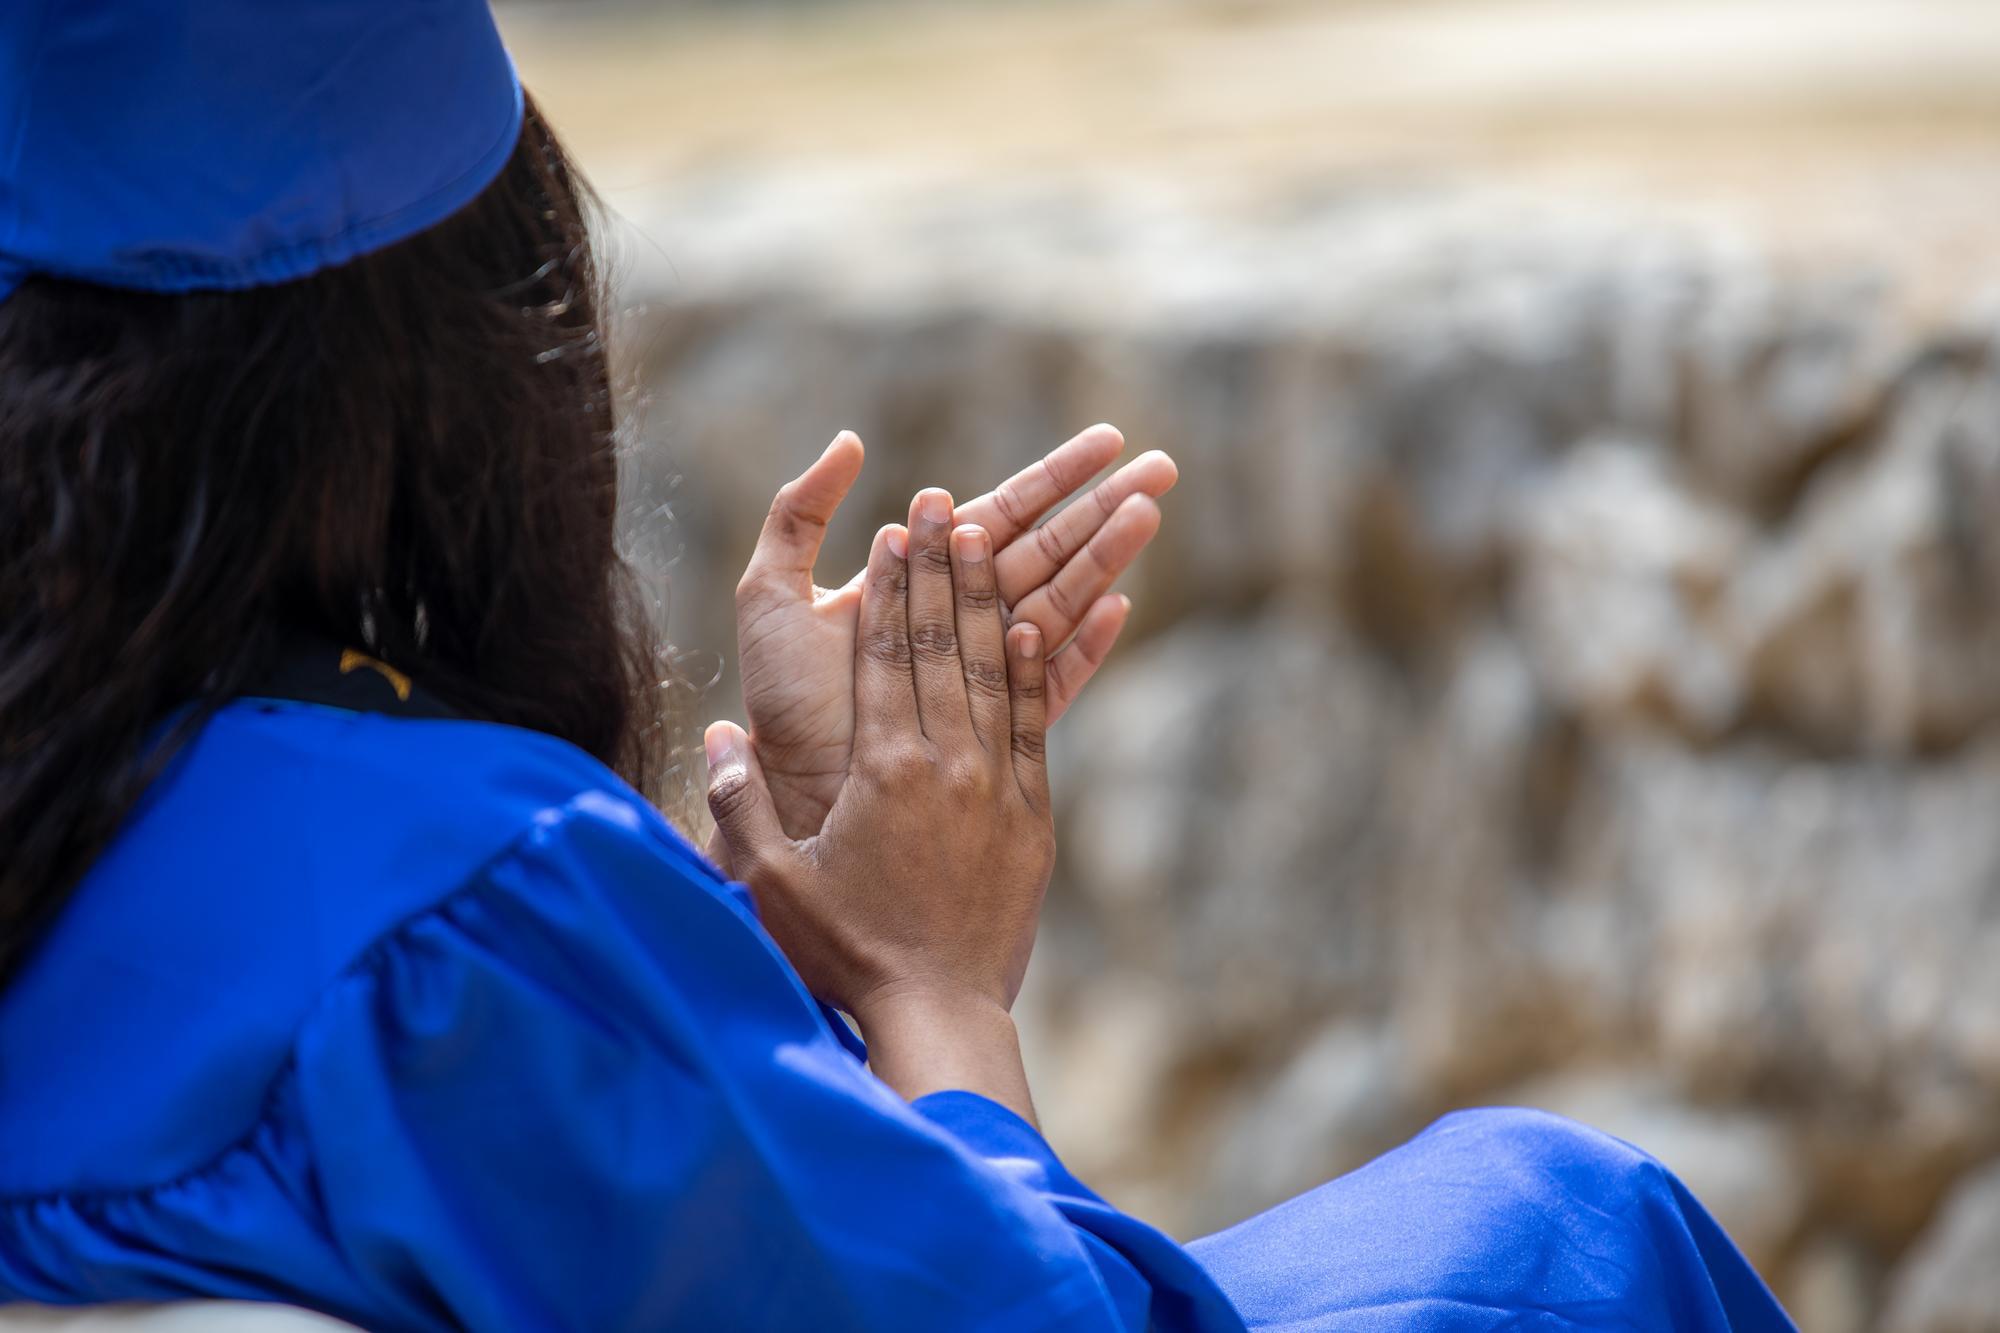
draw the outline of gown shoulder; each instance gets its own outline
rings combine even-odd
[[[477,721],[403,720],[280,701],[242,700],[219,711],[154,782],[0,998],[0,1197],[67,1188],[110,1190],[172,1178],[217,1154],[254,1120],[314,997],[385,933],[461,891],[537,823],[589,793],[640,818],[652,812],[608,769],[560,739]],[[648,833],[686,874],[701,874],[700,857],[654,815]]]

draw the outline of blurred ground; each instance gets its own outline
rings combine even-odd
[[[1223,1224],[1356,1163],[1455,1105],[1515,1101],[1569,1112],[1643,1143],[1690,1179],[1814,1332],[1998,1328],[1987,1273],[2000,1210],[2000,402],[2000,8],[1984,3],[1089,3],[1023,5],[514,6],[505,17],[525,75],[623,219],[611,240],[632,314],[621,347],[637,396],[634,537],[670,574],[676,639],[719,667],[712,712],[734,699],[728,594],[771,492],[844,425],[861,430],[871,458],[827,564],[840,572],[918,483],[970,494],[1097,418],[1182,461],[1165,535],[1134,578],[1135,630],[1055,740],[1064,853],[1022,1015],[1049,1133],[1086,1179],[1184,1235]]]

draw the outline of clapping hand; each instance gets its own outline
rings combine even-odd
[[[812,570],[831,518],[860,473],[864,446],[851,432],[841,432],[808,471],[779,490],[737,593],[738,642],[749,735],[783,827],[794,838],[816,833],[839,795],[849,769],[855,736],[854,652],[863,575],[831,588],[815,584]],[[1130,604],[1109,587],[1157,532],[1161,516],[1156,500],[1178,480],[1173,461],[1158,451],[1142,454],[1044,525],[1035,523],[1117,457],[1125,442],[1115,429],[1100,424],[1075,436],[1035,464],[956,510],[956,522],[983,528],[992,547],[995,587],[1010,624],[1033,624],[1050,655],[1046,664],[1048,721],[1059,718],[1103,660],[1124,625]],[[722,859],[728,849],[714,840],[710,850]]]

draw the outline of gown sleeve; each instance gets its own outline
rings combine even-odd
[[[653,813],[614,793],[588,793],[551,812],[458,892],[381,939],[334,984],[299,1036],[296,1071],[301,1125],[329,1238],[392,1326],[609,1330],[674,1328],[953,1329],[1241,1329],[1226,1297],[1174,1241],[1107,1206],[1068,1174],[1033,1128],[990,1100],[949,1092],[906,1105],[844,1050],[752,913]]]

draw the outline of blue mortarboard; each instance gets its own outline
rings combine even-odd
[[[156,292],[239,288],[294,279],[393,243],[437,223],[475,197],[500,172],[522,124],[522,92],[485,0],[0,0],[0,299],[33,272]]]

